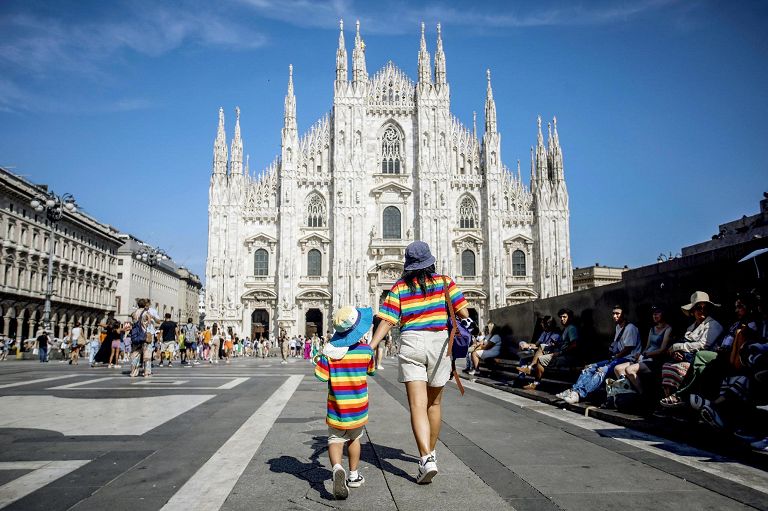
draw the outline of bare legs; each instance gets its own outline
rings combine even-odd
[[[435,449],[441,426],[441,399],[443,387],[428,387],[425,381],[412,381],[405,384],[409,404],[412,429],[420,456],[425,456]]]
[[[348,449],[349,467],[350,471],[356,471],[359,463],[361,451],[361,444],[360,439],[357,439],[348,443]],[[345,443],[343,442],[334,442],[328,444],[329,459],[332,467],[336,465],[341,465],[343,460],[343,451]]]

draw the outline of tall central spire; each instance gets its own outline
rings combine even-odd
[[[338,46],[336,60],[336,81],[339,83],[346,82],[348,78],[347,67],[347,53],[345,45],[343,28],[344,28],[343,18],[340,22],[339,44]]]
[[[430,55],[427,49],[425,37],[425,25],[422,21],[421,26],[421,33],[420,48],[418,56],[418,83],[431,83]]]
[[[487,69],[487,88],[485,110],[485,133],[497,133],[497,119],[495,103],[492,90],[491,81],[491,74],[490,69]]]
[[[225,129],[224,112],[223,108],[220,107],[218,117],[218,123],[217,134],[214,145],[213,170],[213,174],[226,174],[228,154],[227,150]]]
[[[240,127],[240,111],[239,107],[235,107],[236,119],[234,137],[231,144],[231,152],[230,175],[234,175],[238,176],[242,175],[243,146]]]
[[[291,63],[289,66],[289,77],[286,97],[285,98],[284,121],[284,128],[288,130],[297,130],[296,119],[296,101],[294,93],[293,74],[293,67]]]
[[[446,84],[446,65],[441,34],[441,24],[437,23],[437,46],[434,63],[435,71],[435,84]]]
[[[353,84],[358,84],[367,82],[368,77],[366,68],[365,53],[365,44],[362,39],[360,33],[360,23],[358,19],[356,22],[356,28],[355,45],[353,51]]]

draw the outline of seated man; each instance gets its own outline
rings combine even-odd
[[[517,368],[521,374],[529,375],[533,374],[535,380],[523,387],[528,390],[535,390],[539,384],[547,367],[573,367],[582,363],[578,354],[579,349],[578,340],[578,331],[573,322],[574,313],[569,309],[559,309],[558,314],[563,329],[562,334],[557,342],[549,344],[546,348],[539,347],[536,352],[530,365]]]
[[[537,352],[548,353],[552,352],[561,341],[559,333],[551,316],[544,316],[540,322],[542,332],[535,343],[528,343],[522,340],[519,344],[519,348],[518,355],[520,359],[521,366],[518,368],[529,368],[535,366],[535,361],[529,364],[528,361],[533,357],[535,358]],[[523,364],[524,360],[527,363]]]
[[[470,375],[475,375],[479,367],[480,361],[500,356],[501,352],[502,344],[501,336],[498,327],[493,326],[486,341],[482,345],[478,347],[471,353],[472,363],[472,368],[469,372]]]
[[[568,403],[573,404],[585,399],[588,394],[598,389],[604,382],[607,375],[612,375],[614,367],[619,364],[628,361],[638,354],[642,348],[640,340],[639,331],[636,326],[626,320],[626,310],[623,306],[615,305],[612,311],[613,320],[616,322],[614,340],[610,347],[611,358],[591,364],[584,369],[573,387],[557,395]]]

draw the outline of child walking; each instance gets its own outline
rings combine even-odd
[[[316,357],[315,375],[320,380],[328,383],[327,413],[326,422],[328,426],[328,446],[330,462],[333,468],[333,494],[336,499],[346,499],[349,493],[348,488],[359,488],[364,482],[364,478],[358,471],[361,450],[360,439],[363,434],[363,427],[368,421],[368,406],[367,375],[373,375],[375,371],[375,361],[371,347],[361,341],[372,325],[372,308],[357,308],[348,306],[341,309],[334,315],[333,322],[335,333],[320,355]],[[348,441],[349,476],[342,465],[343,448]]]

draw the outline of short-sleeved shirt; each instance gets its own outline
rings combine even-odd
[[[329,426],[339,429],[354,429],[364,425],[368,422],[368,400],[367,375],[373,375],[375,371],[375,360],[371,346],[359,342],[349,347],[343,358],[339,359],[330,359],[323,354],[315,367],[315,376],[321,381],[328,382],[327,413],[326,422]]]
[[[399,325],[401,331],[416,330],[442,331],[447,330],[448,314],[444,291],[446,285],[455,312],[457,312],[469,306],[461,291],[450,277],[434,274],[431,279],[427,279],[426,286],[426,295],[422,294],[417,282],[415,292],[410,290],[405,280],[400,279],[393,285],[377,313],[377,317],[394,325]]]
[[[577,349],[578,343],[578,331],[575,325],[569,324],[564,329],[562,333],[560,338],[559,351],[563,352],[569,350]]]
[[[47,335],[43,334],[43,335],[38,336],[36,340],[37,340],[39,349],[47,349],[48,347],[49,339]]]
[[[176,341],[176,332],[177,324],[172,321],[164,321],[159,327],[162,333],[162,341],[166,342]]]
[[[632,351],[626,356],[631,356],[640,353],[642,346],[638,329],[633,323],[626,323],[624,328],[617,324],[615,328],[615,337],[610,350],[612,354],[616,354],[622,351],[626,347],[633,347]]]

